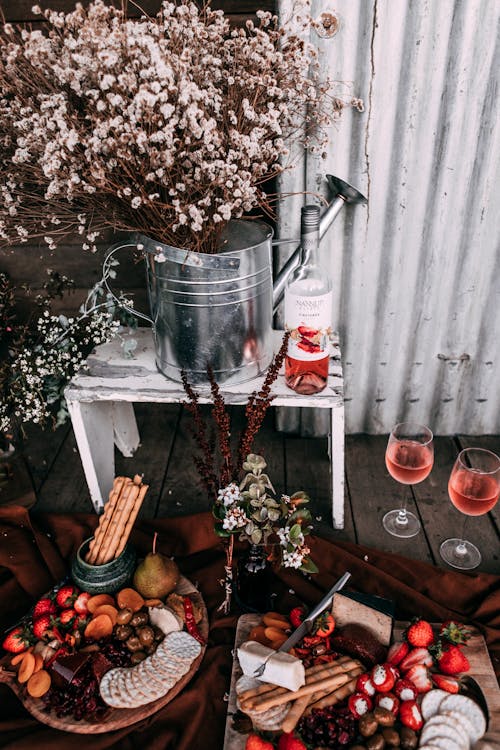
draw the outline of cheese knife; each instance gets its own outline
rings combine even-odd
[[[312,629],[315,619],[326,609],[330,606],[333,600],[334,594],[343,588],[351,576],[350,572],[346,572],[340,577],[316,607],[310,612],[306,618],[282,645],[272,653],[286,652],[302,639]],[[264,672],[267,661],[274,654],[270,654],[254,672],[254,677],[260,677]]]

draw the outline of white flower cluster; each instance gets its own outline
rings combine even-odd
[[[280,541],[280,545],[282,549],[282,560],[284,567],[289,567],[298,569],[302,566],[304,559],[310,555],[311,550],[305,543],[305,539],[302,532],[291,537],[290,532],[291,530],[289,526],[278,529],[277,533]]]
[[[95,0],[86,8],[79,4],[71,13],[43,12],[49,32],[38,29],[17,31],[5,24],[0,41],[0,242],[16,244],[41,233],[50,248],[71,230],[86,234],[86,246],[92,248],[96,233],[105,226],[143,231],[161,241],[205,251],[214,251],[222,225],[259,204],[269,210],[269,200],[260,185],[281,170],[289,154],[290,141],[305,127],[305,146],[320,152],[326,143],[325,129],[338,114],[342,104],[330,95],[331,83],[320,79],[314,49],[297,34],[280,26],[272,15],[261,11],[257,27],[250,20],[245,28],[231,29],[223,13],[205,5],[201,10],[190,0],[175,3],[164,0],[156,18],[127,19],[123,11]]]
[[[218,502],[222,502],[225,507],[231,506],[233,503],[237,503],[241,498],[241,492],[239,487],[236,483],[232,482],[222,489],[219,489],[217,498]]]
[[[245,527],[249,521],[244,510],[236,505],[233,507],[229,507],[222,524],[223,530],[232,531],[235,529]]]

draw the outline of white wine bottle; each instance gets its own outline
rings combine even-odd
[[[300,394],[311,395],[323,390],[327,386],[330,351],[330,339],[332,319],[332,287],[331,280],[319,261],[319,232],[320,210],[317,205],[305,205],[301,212],[301,263],[290,278],[285,291],[285,328],[290,331],[290,335],[285,365],[285,379],[287,386]]]

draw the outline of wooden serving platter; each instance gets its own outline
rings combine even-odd
[[[500,691],[487,648],[483,637],[477,629],[472,628],[472,636],[466,647],[466,654],[471,666],[470,673],[476,680],[482,689],[487,700],[490,716],[489,726],[486,735],[475,745],[474,750],[498,750],[500,746]],[[258,614],[245,614],[239,618],[235,637],[234,656],[223,750],[244,750],[246,742],[247,735],[236,732],[232,726],[232,717],[237,712],[235,684],[242,674],[237,657],[237,648],[247,639],[252,628],[260,623],[262,617]],[[396,641],[408,623],[396,622],[394,626],[394,638]]]
[[[2,659],[0,671],[0,680],[10,687],[30,714],[43,723],[60,730],[82,734],[92,734],[108,732],[127,727],[152,715],[162,708],[177,696],[190,681],[199,668],[207,646],[202,645],[200,654],[193,662],[190,669],[165,696],[144,706],[133,709],[111,709],[105,720],[99,723],[84,720],[78,721],[70,717],[58,718],[54,711],[46,711],[42,700],[32,698],[27,694],[24,686],[18,683],[14,672],[6,669],[11,659],[11,655]],[[181,595],[189,595],[195,604],[201,608],[203,616],[198,626],[201,634],[206,642],[208,636],[209,626],[208,615],[204,601],[200,593],[189,580],[181,576],[175,592]]]

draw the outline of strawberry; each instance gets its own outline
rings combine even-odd
[[[335,626],[335,621],[333,615],[328,612],[323,613],[315,620],[314,625],[316,635],[322,638],[326,638],[333,633]]]
[[[16,654],[25,651],[29,646],[32,639],[29,631],[22,626],[17,626],[9,632],[3,641],[2,648],[10,653]]]
[[[359,719],[363,715],[371,710],[373,705],[371,700],[366,694],[359,692],[355,692],[349,697],[348,702],[348,707],[351,713],[355,719]]]
[[[447,692],[452,693],[458,693],[460,686],[458,680],[451,676],[447,675],[440,674],[434,673],[436,674],[432,674],[432,679],[436,687]]]
[[[434,634],[431,626],[429,622],[420,618],[416,618],[409,625],[405,632],[405,636],[408,643],[412,646],[418,648],[422,647],[426,648],[434,642]]]
[[[391,692],[386,693],[380,693],[376,696],[375,701],[376,706],[384,708],[394,714],[394,716],[397,716],[400,704],[399,699]]]
[[[441,626],[439,634],[440,638],[448,641],[454,644],[462,644],[467,642],[471,635],[471,631],[462,623],[453,620],[449,620],[444,622]]]
[[[289,618],[291,625],[295,628],[299,627],[302,622],[306,616],[306,612],[304,606],[297,606],[291,610],[289,614]]]
[[[395,681],[395,677],[390,668],[389,665],[379,664],[374,666],[370,674],[371,680],[377,692],[388,692],[393,688]]]
[[[48,614],[44,614],[36,619],[33,623],[33,633],[37,639],[42,639],[46,636],[50,637],[52,633],[52,628],[53,620],[52,616]]]
[[[89,599],[91,598],[91,594],[87,592],[82,592],[76,599],[73,606],[77,613],[85,615],[88,613],[88,609],[87,604]]]
[[[63,586],[57,591],[56,596],[56,602],[60,609],[64,609],[72,606],[78,595],[78,591],[75,586],[69,584]]]
[[[77,614],[74,608],[69,608],[71,609],[66,609],[61,612],[59,616],[59,620],[62,625],[71,625]]]
[[[406,657],[409,651],[409,647],[408,642],[404,641],[402,642],[396,642],[391,645],[388,652],[387,659],[387,663],[395,666],[399,665],[402,660]]]
[[[422,664],[416,664],[407,671],[405,675],[406,680],[410,681],[415,687],[418,693],[424,693],[429,691],[432,687],[432,685],[427,668]]]
[[[274,746],[272,743],[265,740],[259,735],[253,733],[248,736],[245,747],[245,750],[274,750]]]
[[[47,614],[52,615],[56,613],[57,609],[54,603],[49,597],[44,597],[39,599],[35,605],[32,614],[33,621],[42,615]]]
[[[403,672],[407,671],[416,664],[422,664],[425,666],[432,666],[433,662],[432,656],[429,650],[426,648],[418,648],[412,649],[404,659],[399,663],[399,669]]]
[[[403,725],[412,729],[415,731],[419,731],[423,725],[423,719],[418,705],[413,699],[408,701],[403,701],[400,706],[399,715],[400,720]]]
[[[360,692],[369,697],[375,695],[375,687],[372,682],[368,673],[364,673],[358,677],[356,684],[356,691]]]
[[[415,700],[417,696],[417,690],[415,685],[411,681],[406,678],[401,678],[396,681],[394,688],[394,692],[399,699],[403,701],[408,700]]]
[[[296,736],[292,733],[283,733],[280,737],[278,743],[278,750],[306,750],[306,745]]]
[[[435,657],[437,665],[440,671],[445,674],[450,675],[466,672],[470,669],[470,665],[469,661],[462,651],[460,646],[452,644],[443,649],[443,645],[441,642],[435,652]]]
[[[85,627],[88,622],[88,621],[90,614],[85,615],[85,614],[76,613],[73,624],[73,630],[81,629]]]

